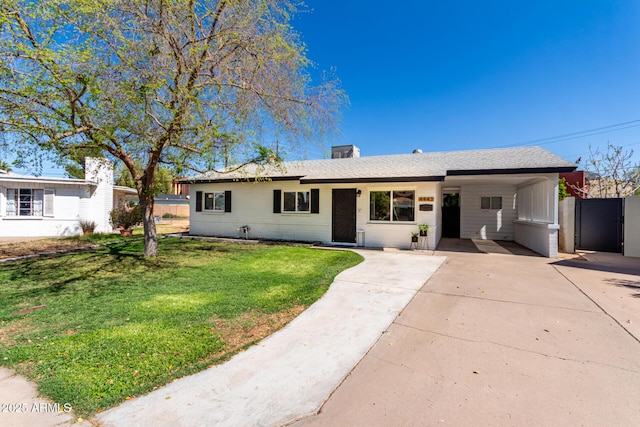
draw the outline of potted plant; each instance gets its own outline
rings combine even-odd
[[[97,227],[97,225],[95,221],[85,220],[80,220],[79,223],[84,235],[88,235],[94,232],[95,228]]]
[[[133,205],[128,205],[113,209],[110,213],[110,221],[113,227],[118,228],[122,236],[132,236],[132,228],[137,224],[141,222],[142,218],[140,205]]]
[[[422,236],[427,236],[430,228],[428,224],[418,224],[419,231],[419,235]]]
[[[412,243],[417,243],[418,241],[418,235],[420,235],[416,232],[412,232],[411,235],[411,239]]]

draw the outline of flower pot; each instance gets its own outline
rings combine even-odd
[[[127,229],[121,228],[120,231],[121,236],[125,237],[129,237],[132,236],[133,229]]]
[[[419,233],[420,236],[424,237],[428,235],[428,230],[421,230]]]
[[[84,230],[83,233],[83,235],[90,235],[92,232],[88,230]]]
[[[413,236],[412,235],[411,240],[413,243],[417,243],[418,241],[418,236]]]

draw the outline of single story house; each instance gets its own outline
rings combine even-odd
[[[539,147],[530,147],[423,153],[362,157],[345,157],[343,152],[360,153],[356,148],[348,151],[340,147],[331,159],[287,162],[267,167],[247,167],[229,174],[211,172],[183,181],[191,184],[190,234],[236,237],[244,235],[244,226],[248,226],[248,236],[254,238],[318,241],[322,243],[371,247],[387,247],[408,248],[411,243],[411,233],[418,231],[418,224],[429,224],[428,245],[434,249],[442,237],[515,241],[547,257],[556,258],[558,249],[558,174],[575,170],[575,165]]]
[[[99,159],[87,158],[85,165],[85,179],[54,178],[29,176],[0,171],[0,237],[45,236],[65,236],[81,234],[80,220],[96,221],[96,232],[111,232],[112,228],[109,222],[109,213],[113,207],[132,200],[137,201],[137,193],[135,189],[113,185],[113,166],[110,162]]]

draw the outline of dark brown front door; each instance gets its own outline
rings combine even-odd
[[[332,241],[342,243],[356,243],[356,189],[333,189],[332,194]]]

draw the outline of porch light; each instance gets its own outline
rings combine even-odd
[[[357,197],[360,197],[362,193],[363,192],[359,189],[357,189],[356,194]]]

